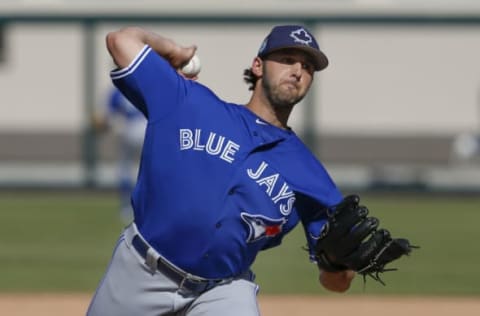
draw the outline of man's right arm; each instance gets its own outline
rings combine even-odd
[[[130,65],[130,64],[145,45],[148,45],[161,56],[165,58],[174,68],[178,69],[189,61],[195,53],[196,46],[184,47],[180,46],[172,40],[138,27],[127,27],[116,31],[108,33],[106,37],[106,42],[107,48],[115,63],[120,68],[124,68]]]

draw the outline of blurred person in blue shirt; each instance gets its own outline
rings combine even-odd
[[[131,204],[131,195],[135,182],[139,161],[140,154],[143,143],[146,125],[146,120],[143,114],[135,107],[131,103],[117,88],[113,87],[108,97],[107,108],[103,115],[96,115],[94,119],[96,130],[103,132],[112,129],[114,133],[118,136],[117,161],[117,169],[116,173],[120,202],[120,215],[122,220],[126,223],[130,222],[133,214]]]

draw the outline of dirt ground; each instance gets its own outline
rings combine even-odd
[[[351,296],[339,295],[337,296],[260,296],[259,299],[262,316],[271,316],[330,315],[339,316],[346,315],[367,316],[377,315],[400,316],[456,316],[480,316],[480,298],[451,298],[393,297]],[[19,316],[33,315],[40,316],[69,316],[84,315],[91,295],[77,294],[0,294],[0,315]]]

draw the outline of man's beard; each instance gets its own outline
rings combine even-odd
[[[265,73],[265,68],[264,70],[264,74],[262,82],[262,87],[264,91],[266,97],[272,106],[272,107],[280,109],[290,109],[304,98],[305,95],[299,95],[293,94],[281,89],[280,85],[273,86]]]

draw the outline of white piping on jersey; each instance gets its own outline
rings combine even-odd
[[[137,55],[127,67],[119,70],[115,70],[110,73],[111,78],[115,80],[126,76],[134,72],[139,65],[141,64],[144,59],[152,49],[150,46],[146,45],[144,47]]]

